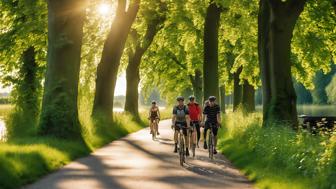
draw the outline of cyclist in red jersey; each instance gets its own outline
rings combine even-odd
[[[192,132],[190,136],[193,137],[190,141],[191,144],[197,144],[197,147],[199,147],[199,142],[201,134],[200,131],[200,122],[202,119],[202,111],[200,105],[195,101],[195,97],[194,96],[190,96],[189,98],[188,109],[189,109],[190,125],[191,127],[195,126],[194,130],[196,130],[197,134],[197,142],[196,140],[196,136],[195,138]]]

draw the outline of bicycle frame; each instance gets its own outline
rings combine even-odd
[[[192,149],[193,157],[195,157],[195,153],[196,149],[195,151],[197,141],[195,140],[197,140],[196,131],[196,125],[194,122],[190,124],[192,124],[192,126],[189,131],[191,132],[188,132],[189,141],[191,149]]]
[[[183,166],[183,165],[186,161],[185,162],[186,158],[186,154],[185,149],[186,144],[185,140],[186,142],[185,136],[183,132],[183,129],[189,129],[186,127],[182,127],[182,126],[178,124],[177,126],[180,128],[178,134],[178,149],[179,153],[180,165]],[[188,133],[188,131],[186,132]],[[188,134],[187,135],[188,138]]]
[[[208,144],[209,158],[212,159],[213,159],[214,150],[214,146],[215,138],[212,130],[214,126],[214,124],[210,123],[209,125],[208,134],[209,132],[208,137]]]
[[[155,140],[156,138],[157,133],[158,129],[158,119],[156,119],[151,122],[152,136],[152,140]]]

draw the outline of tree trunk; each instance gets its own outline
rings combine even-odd
[[[125,11],[126,7],[126,0],[118,0],[118,4],[117,13],[115,18],[113,22],[109,33],[105,42],[102,54],[102,57],[97,69],[96,90],[95,95],[92,115],[96,117],[101,117],[107,120],[112,120],[113,102],[115,88],[120,61],[124,48],[128,34],[134,21],[139,8],[139,0],[135,0],[128,8],[126,13]]]
[[[127,89],[126,92],[125,111],[126,111],[132,114],[136,117],[139,117],[138,106],[138,100],[139,96],[138,92],[138,88],[140,80],[140,66],[142,57],[152,43],[156,34],[157,34],[162,27],[166,16],[155,15],[153,19],[147,24],[147,29],[145,34],[142,40],[140,40],[136,31],[132,32],[134,34],[133,38],[135,49],[134,55],[131,51],[129,54],[129,63],[126,70]]]
[[[220,88],[220,102],[221,112],[224,113],[225,113],[225,89],[224,85],[221,85]]]
[[[239,106],[242,102],[242,85],[240,85],[240,77],[239,79],[240,74],[242,71],[242,67],[240,67],[233,75],[234,84],[233,95],[233,110],[234,112],[237,111],[237,110]]]
[[[80,130],[78,117],[77,102],[78,87],[80,64],[81,50],[83,34],[83,26],[85,15],[85,1],[77,0],[48,0],[48,56],[44,92],[40,122],[40,133],[46,135],[53,135],[59,137],[80,137]]]
[[[138,51],[133,56],[129,57],[129,63],[126,70],[126,75],[127,85],[126,92],[125,111],[126,111],[132,114],[137,117],[139,116],[138,107],[138,87],[140,80],[140,73],[139,66],[140,68],[141,59],[143,54]]]
[[[258,49],[259,63],[261,75],[262,86],[262,90],[263,112],[263,121],[264,119],[263,125],[265,125],[265,120],[268,120],[268,112],[272,94],[271,93],[271,84],[269,50],[269,41],[270,19],[270,9],[269,5],[268,0],[260,0],[259,4],[258,23]]]
[[[219,97],[219,92],[218,59],[218,33],[220,17],[221,9],[217,6],[215,2],[212,1],[207,9],[204,28],[204,55],[203,74],[204,82],[203,86],[204,92],[204,98],[208,98],[210,96],[214,96]]]
[[[269,36],[270,53],[271,87],[272,98],[268,113],[268,121],[272,121],[278,123],[282,123],[290,125],[295,128],[297,128],[298,124],[296,106],[296,96],[291,75],[291,63],[290,59],[291,49],[291,40],[293,35],[293,31],[298,18],[304,7],[306,0],[298,1],[289,1],[283,2],[279,0],[270,0],[271,14],[271,18],[270,22],[271,26]]]
[[[249,84],[247,80],[244,80],[243,88],[242,99],[243,110],[248,113],[251,112],[255,111],[255,90],[253,86]]]
[[[195,96],[197,102],[202,103],[203,98],[202,97],[202,74],[201,70],[197,69],[195,69],[195,76],[190,75],[190,79],[193,87],[193,92]]]
[[[32,46],[23,52],[23,63],[21,68],[20,69],[20,74],[23,80],[19,84],[18,89],[17,106],[22,110],[23,114],[30,118],[35,124],[35,120],[36,122],[39,111],[39,98],[40,80],[36,77],[38,77],[38,71],[39,67],[35,59],[36,51],[35,53],[35,48]]]

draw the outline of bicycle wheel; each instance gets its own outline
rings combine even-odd
[[[214,148],[213,143],[213,134],[210,130],[209,139],[209,145],[208,150],[209,148],[209,158],[212,159],[213,159]]]
[[[180,158],[179,156],[180,160],[180,165],[183,166],[184,160],[184,148],[183,139],[181,134],[179,134],[179,154]]]
[[[191,141],[192,145],[191,147],[192,149],[193,157],[195,157],[195,156],[196,142],[195,144],[196,139],[195,126],[191,133],[191,137],[192,135],[191,139],[192,143]]]

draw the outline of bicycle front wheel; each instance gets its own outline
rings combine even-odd
[[[210,131],[209,140],[209,149],[208,147],[209,153],[209,158],[212,159],[213,159],[214,149],[213,141],[214,142],[212,131],[211,133]]]
[[[180,144],[179,145],[179,152],[180,160],[180,164],[182,167],[185,160],[184,159],[184,152],[185,154],[184,149],[184,145],[183,138],[180,134],[179,140]]]

